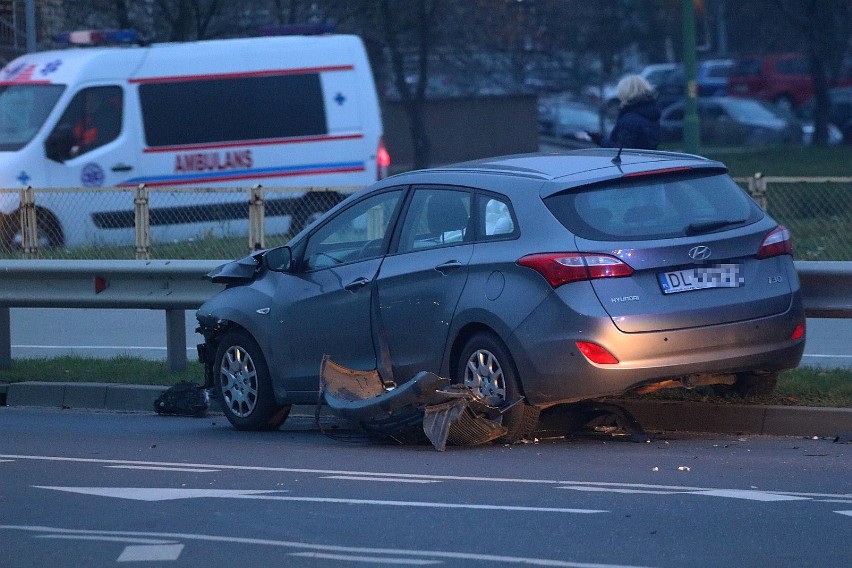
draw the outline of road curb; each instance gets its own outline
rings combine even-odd
[[[616,402],[627,409],[648,432],[674,431],[731,434],[750,434],[833,437],[852,432],[852,408],[720,404],[685,401],[621,400]],[[169,387],[162,386],[132,385],[103,383],[69,383],[32,381],[0,385],[0,403],[5,397],[5,406],[25,406],[137,412],[154,412],[153,405],[155,399]],[[312,415],[313,407],[298,407],[298,414]]]

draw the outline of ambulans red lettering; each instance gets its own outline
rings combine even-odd
[[[180,154],[176,155],[174,169],[174,173],[220,171],[224,170],[243,169],[251,168],[253,164],[252,150],[241,150],[239,151],[211,152],[202,153]]]

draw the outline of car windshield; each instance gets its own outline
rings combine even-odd
[[[58,100],[65,87],[61,85],[9,85],[0,87],[0,151],[15,151],[21,149],[36,135]]]
[[[580,237],[599,241],[644,240],[679,237],[722,230],[755,222],[764,216],[761,210],[728,175],[714,172],[654,175],[578,188],[548,197],[545,202],[549,209],[564,226]]]

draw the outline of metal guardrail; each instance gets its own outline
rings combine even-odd
[[[57,260],[0,260],[0,368],[9,368],[11,364],[11,322],[9,309],[13,307],[34,308],[101,308],[165,310],[167,358],[168,369],[178,371],[187,368],[185,310],[197,308],[208,298],[223,289],[223,285],[210,282],[206,277],[207,273],[226,261],[172,260],[136,261]]]
[[[64,260],[0,260],[0,369],[11,366],[11,331],[10,308],[101,308],[165,310],[167,327],[167,362],[170,370],[183,370],[187,367],[186,350],[185,310],[198,308],[204,301],[222,289],[223,285],[211,283],[205,275],[227,260],[211,261],[188,260],[124,261]],[[852,262],[810,261],[796,261],[796,266],[803,292],[806,316],[816,318],[852,318]]]

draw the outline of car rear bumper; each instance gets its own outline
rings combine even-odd
[[[515,358],[525,395],[531,404],[542,406],[616,394],[647,384],[694,375],[721,375],[755,370],[776,371],[797,367],[804,351],[805,338],[790,339],[797,324],[805,320],[799,292],[793,295],[789,310],[771,316],[725,324],[658,332],[622,333],[609,318],[575,313],[553,293],[506,341]],[[618,359],[618,364],[598,364],[590,362],[578,349],[576,341],[593,342],[603,347]]]

